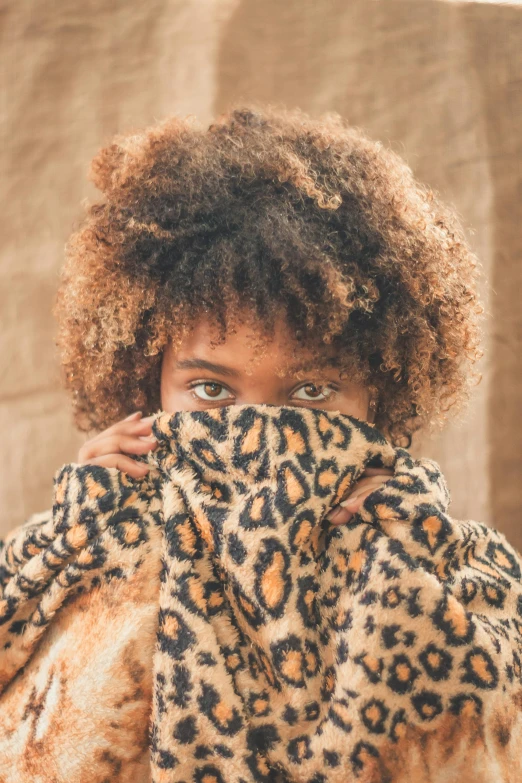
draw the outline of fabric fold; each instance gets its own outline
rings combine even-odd
[[[392,446],[372,425],[338,412],[270,405],[239,405],[198,412],[158,412],[151,426],[159,447],[137,458],[152,467],[146,479],[134,480],[115,469],[73,464],[62,467],[55,476],[52,512],[32,519],[9,535],[0,551],[0,780],[152,781],[156,783],[330,783],[401,781],[408,775],[419,781],[518,781],[522,772],[522,559],[499,531],[476,522],[453,520],[449,514],[450,493],[437,463]],[[346,525],[332,526],[325,517],[370,465],[393,468],[393,475],[366,499],[359,513]]]

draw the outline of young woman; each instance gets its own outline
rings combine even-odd
[[[480,356],[478,316],[482,311],[475,292],[476,259],[466,243],[457,215],[414,179],[405,162],[335,114],[314,121],[303,112],[253,106],[232,108],[206,130],[190,119],[173,118],[139,135],[121,136],[94,158],[91,177],[106,199],[92,206],[82,227],[71,239],[56,305],[65,386],[73,392],[75,422],[81,430],[103,430],[79,449],[78,462],[117,467],[138,478],[148,470],[127,456],[155,448],[149,436],[152,417],[134,409],[192,410],[255,401],[341,411],[369,420],[395,443],[409,446],[413,431],[442,424],[450,407],[457,412],[477,378],[471,367]],[[390,472],[370,467],[342,504],[330,516],[332,522],[345,523]]]
[[[129,783],[317,783],[443,781],[516,783],[522,776],[522,560],[502,534],[489,526],[448,516],[449,492],[436,462],[412,458],[407,449],[416,430],[441,424],[466,401],[475,382],[474,364],[481,354],[475,261],[455,213],[416,180],[403,160],[334,114],[313,119],[302,112],[252,105],[233,107],[206,128],[176,116],[141,133],[119,137],[94,158],[91,175],[105,198],[92,206],[70,242],[55,307],[65,386],[72,392],[75,424],[84,432],[96,431],[80,450],[77,463],[65,464],[55,474],[52,510],[34,516],[0,543],[0,779]]]

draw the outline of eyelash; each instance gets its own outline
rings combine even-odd
[[[210,402],[214,401],[218,402],[222,402],[225,400],[219,400],[205,399],[196,395],[193,390],[198,386],[211,385],[215,385],[223,388],[230,392],[230,389],[223,383],[212,380],[198,380],[190,383],[189,387],[192,392],[192,396],[199,402]],[[330,389],[332,392],[322,399],[300,399],[300,402],[325,402],[331,399],[338,391],[338,387],[331,383],[329,384],[323,384],[322,392],[325,389]],[[294,394],[301,389],[307,386],[320,386],[320,384],[315,384],[307,382],[296,388]]]

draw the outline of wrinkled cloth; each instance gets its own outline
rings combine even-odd
[[[501,532],[478,522],[454,520],[448,513],[451,496],[438,464],[391,445],[373,425],[337,412],[269,405],[233,405],[205,412],[156,413],[151,427],[159,446],[145,455],[131,457],[152,467],[144,479],[134,479],[117,469],[68,462],[55,473],[52,508],[29,518],[0,543],[0,782],[5,783],[142,783],[348,783],[417,782],[500,783],[522,781],[522,558]],[[334,526],[325,517],[369,466],[391,467],[394,474],[366,498],[361,509],[346,525]]]

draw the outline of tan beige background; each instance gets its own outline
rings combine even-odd
[[[171,113],[194,114],[206,122],[235,98],[254,98],[300,106],[313,115],[334,109],[403,155],[416,173],[458,209],[488,281],[482,295],[488,311],[483,378],[466,413],[437,436],[415,440],[412,449],[440,462],[452,492],[451,513],[458,518],[472,518],[497,526],[522,551],[522,443],[520,354],[522,347],[520,232],[522,83],[522,7],[514,5],[425,1],[385,0],[262,0],[150,0],[147,4],[133,0],[62,0],[57,4],[4,0],[0,43],[2,80],[0,314],[0,424],[4,443],[0,453],[0,535],[51,504],[53,475],[64,462],[74,461],[85,436],[74,430],[68,397],[60,388],[51,309],[66,238],[79,219],[82,200],[94,196],[85,176],[92,154],[116,132],[149,124]]]

